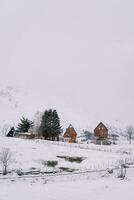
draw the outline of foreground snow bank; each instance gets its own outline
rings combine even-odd
[[[22,180],[8,181],[10,180],[0,180],[0,199],[3,200],[37,200],[45,200],[43,199],[50,200],[69,200],[67,199],[74,200],[90,200],[88,199],[95,200],[121,200],[133,200],[134,198],[134,194],[133,190],[134,184],[134,169],[129,169],[128,173],[127,178],[126,180],[121,180],[117,178],[113,177],[106,177],[97,179],[66,182],[47,182],[46,184],[45,180],[40,179]]]

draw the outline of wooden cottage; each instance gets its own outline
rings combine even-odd
[[[107,139],[108,135],[108,129],[101,121],[96,128],[94,130],[94,135],[96,139],[101,139],[99,140]]]
[[[76,142],[77,134],[75,130],[71,124],[66,130],[66,133],[65,131],[63,138],[64,136],[64,141],[67,142],[72,143]]]

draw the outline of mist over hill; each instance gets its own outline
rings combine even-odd
[[[3,129],[10,129],[10,127],[15,126],[17,125],[21,117],[24,116],[29,118],[34,121],[37,112],[42,112],[46,109],[48,109],[47,104],[46,104],[44,108],[43,106],[41,110],[41,104],[37,105],[35,103],[35,109],[31,103],[31,96],[26,93],[21,92],[10,86],[5,86],[7,87],[0,86],[0,108],[1,112],[0,119],[0,130],[2,135]],[[73,124],[79,136],[80,135],[81,135],[84,130],[89,130],[87,131],[93,132],[95,128],[100,121],[97,118],[87,119],[86,120],[84,124],[82,120],[82,116],[80,119],[79,116],[75,117],[75,113],[72,113],[70,118],[70,115],[66,115],[66,113],[61,113],[63,111],[59,109],[61,112],[59,112],[60,114],[61,122],[63,130],[65,130],[67,126],[71,123]],[[114,133],[119,135],[122,136],[126,135],[126,126],[128,125],[119,120],[110,121],[106,120],[102,121],[105,123],[109,130],[109,133]],[[37,107],[40,108],[39,110],[36,110]]]
[[[112,124],[116,127],[122,128],[128,124],[134,124],[134,117],[133,119],[134,108],[133,104],[134,100],[134,81],[133,77],[134,71],[134,61],[133,57],[134,53],[134,27],[132,26],[134,15],[133,10],[134,2],[130,0],[126,1],[115,0],[111,1],[67,0],[69,1],[56,0],[49,1],[39,0],[26,0],[20,1],[16,0],[8,1],[0,1],[0,69],[1,67],[0,80],[1,85],[0,92],[0,115],[1,123],[6,122],[15,124],[22,115],[32,119],[36,112],[51,108],[57,109],[61,119],[62,125],[65,127],[71,124],[81,129],[93,129],[95,125],[101,121],[107,124]]]

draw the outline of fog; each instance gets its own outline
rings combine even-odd
[[[134,28],[133,24],[134,14],[134,2],[130,0],[70,0],[66,1],[60,0],[25,0],[21,1],[13,0],[0,0],[0,84],[13,86],[24,93],[24,97],[21,103],[25,113],[31,112],[31,115],[38,110],[43,110],[50,107],[57,109],[64,121],[78,125],[82,125],[86,126],[90,120],[107,121],[121,120],[128,123],[134,123],[134,108],[133,104],[134,100],[134,80],[133,76],[134,72]]]

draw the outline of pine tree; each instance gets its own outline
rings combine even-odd
[[[46,110],[43,115],[42,118],[40,129],[40,133],[47,141],[47,139],[52,140],[54,141],[57,137],[57,140],[59,140],[59,135],[61,132],[60,120],[58,114],[56,110],[48,109],[50,110]]]
[[[55,138],[56,136],[57,140],[59,140],[59,135],[61,132],[60,120],[58,114],[56,110],[54,110],[53,113],[53,137]]]
[[[20,120],[20,123],[19,123],[16,131],[19,132],[28,132],[29,129],[33,126],[33,122],[26,118],[22,117]]]

